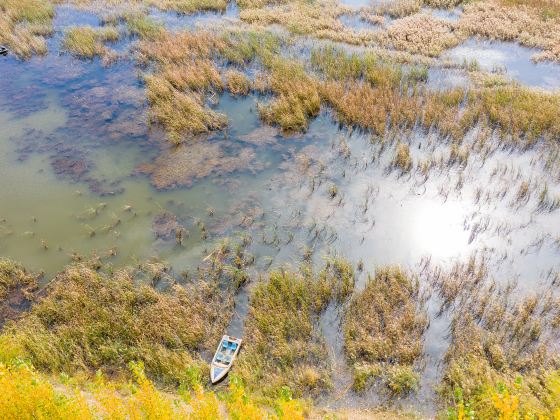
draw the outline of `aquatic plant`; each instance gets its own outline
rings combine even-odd
[[[103,43],[109,41],[116,41],[119,37],[119,33],[117,29],[112,27],[95,28],[86,26],[74,27],[66,31],[63,43],[63,47],[65,50],[78,57],[91,58],[105,54],[107,50]]]
[[[54,372],[71,372],[103,370],[108,372],[125,374],[128,361],[143,361],[150,376],[163,383],[176,384],[183,380],[187,366],[202,364],[194,352],[204,348],[212,348],[231,317],[233,301],[231,295],[236,288],[233,283],[227,286],[231,293],[215,292],[219,289],[218,274],[214,269],[202,273],[198,282],[184,286],[174,285],[169,292],[158,292],[153,287],[155,278],[162,278],[164,266],[160,266],[157,276],[144,285],[134,285],[134,279],[138,277],[137,270],[124,270],[116,272],[109,277],[82,264],[69,267],[51,283],[47,295],[22,318],[5,326],[0,342],[3,351],[2,358],[18,356],[29,360],[38,368]],[[193,321],[185,324],[185,318]]]
[[[349,264],[341,259],[328,260],[324,268],[318,275],[314,275],[309,267],[304,267],[301,274],[281,270],[270,273],[268,277],[255,285],[251,293],[249,314],[245,324],[246,343],[240,356],[236,371],[245,382],[250,390],[258,392],[267,398],[277,399],[282,393],[282,387],[288,386],[296,396],[307,395],[315,395],[330,384],[330,373],[326,347],[317,325],[319,314],[325,309],[329,302],[335,299],[342,301],[352,292],[354,284],[353,270]]]
[[[450,311],[451,321],[451,343],[444,357],[445,366],[443,379],[439,392],[446,403],[462,410],[466,404],[484,418],[491,413],[497,414],[496,410],[507,407],[494,405],[503,402],[505,388],[517,396],[519,413],[523,416],[530,413],[550,413],[548,390],[542,386],[549,374],[558,369],[558,361],[548,342],[556,333],[559,309],[557,303],[550,293],[546,292],[518,299],[514,299],[515,284],[511,282],[500,286],[489,276],[484,258],[474,255],[465,263],[456,263],[450,271],[428,270],[428,278],[442,302],[440,312]],[[496,384],[502,384],[500,395],[496,395]],[[457,388],[461,390],[459,402],[456,393]]]
[[[9,293],[20,288],[26,297],[30,298],[32,293],[37,287],[38,275],[30,273],[21,265],[11,260],[3,258],[0,258],[0,301],[5,300]]]
[[[379,378],[393,393],[406,393],[415,389],[418,378],[412,369],[413,363],[422,355],[422,336],[428,324],[427,318],[420,295],[418,279],[414,278],[398,267],[381,267],[377,269],[374,277],[369,277],[364,289],[352,297],[343,319],[344,347],[347,358],[355,370],[354,387],[359,392],[371,384],[370,378]]]
[[[152,40],[157,38],[162,35],[164,28],[162,24],[151,18],[143,14],[126,14],[124,17],[127,27],[128,31],[132,34],[137,36],[141,39],[145,39]]]
[[[227,0],[152,0],[148,2],[151,3],[163,10],[170,10],[182,13],[192,13],[200,11],[225,11],[227,4]]]
[[[155,73],[145,76],[147,95],[153,120],[163,125],[173,143],[179,143],[190,136],[224,128],[227,124],[227,118],[205,106],[208,96],[216,102],[218,93],[224,88],[222,78],[213,61],[220,59],[238,64],[244,64],[257,58],[266,61],[270,60],[273,52],[278,48],[278,38],[266,32],[244,31],[224,31],[218,34],[204,31],[171,33],[165,32],[156,39],[140,42],[138,60],[142,63],[157,63]],[[226,72],[226,82],[229,88],[239,93],[248,92],[249,87],[248,80],[232,70]]]
[[[408,172],[412,167],[412,160],[410,154],[410,150],[409,146],[405,143],[397,143],[396,148],[395,155],[393,159],[393,166],[397,168],[402,172]]]
[[[317,82],[311,77],[307,75],[303,67],[298,63],[282,59],[277,59],[271,64],[270,89],[276,96],[269,104],[259,107],[261,118],[269,124],[279,125],[284,131],[301,131],[307,129],[310,118],[318,115],[321,104]]]
[[[227,90],[234,95],[246,95],[250,92],[251,86],[251,82],[249,78],[242,72],[231,69],[233,70],[228,70],[225,74]]]
[[[163,125],[166,129],[172,142],[178,144],[185,140],[184,135],[205,133],[210,131],[224,128],[227,124],[227,117],[212,110],[205,105],[203,93],[190,91],[184,92],[175,88],[172,82],[161,76],[145,75],[147,97],[151,107],[151,114],[153,119]],[[176,83],[192,84],[197,83],[204,85],[208,83],[206,78],[199,79],[200,74],[189,73],[175,73],[176,79],[171,79]],[[188,74],[194,75],[195,80],[189,79]]]
[[[414,53],[424,54],[430,56],[438,56],[445,50],[457,45],[464,39],[463,35],[457,32],[452,24],[428,14],[420,13],[397,20],[388,30],[377,35],[377,40],[384,45]]]
[[[552,19],[557,19],[560,15],[560,6],[557,2],[550,0],[502,0],[499,2],[503,5],[512,6],[522,6],[534,9],[537,13],[538,11],[540,17],[545,20]]]
[[[22,58],[29,58],[34,54],[45,54],[47,51],[45,36],[52,34],[52,19],[54,15],[54,8],[50,1],[36,0],[0,0],[0,44],[6,45],[13,53]]]
[[[372,11],[378,15],[382,15],[386,14],[394,18],[404,17],[418,12],[421,7],[423,2],[419,0],[404,0],[390,1],[384,0],[377,3],[372,7]]]
[[[558,25],[557,18],[543,20],[540,14],[541,10],[546,13],[546,9],[539,9],[539,7],[511,6],[516,0],[509,1],[503,2],[488,1],[484,2],[476,2],[465,5],[463,13],[458,23],[458,29],[468,35],[476,35],[503,41],[516,41],[528,47],[535,47],[544,50],[533,55],[533,59],[537,61],[552,60],[560,60],[560,25]],[[548,9],[558,12],[558,5]],[[510,6],[504,6],[504,4],[509,2]],[[530,6],[532,2],[525,2]]]
[[[244,170],[257,170],[263,167],[255,162],[256,155],[254,150],[248,147],[237,151],[235,155],[228,153],[225,142],[215,143],[194,142],[193,144],[183,144],[170,150],[163,151],[153,162],[143,163],[137,168],[138,172],[149,175],[152,183],[156,188],[166,189],[178,186],[191,186],[198,179],[213,175],[218,176]]]

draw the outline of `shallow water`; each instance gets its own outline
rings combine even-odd
[[[422,9],[422,12],[430,14],[434,16],[451,22],[455,22],[459,20],[463,11],[460,7],[452,9],[444,9],[430,8],[426,7]]]
[[[348,6],[359,9],[360,8],[367,7],[371,6],[372,2],[372,0],[342,0],[340,3],[343,5]]]
[[[12,57],[0,58],[0,73],[11,81],[0,86],[0,255],[16,259],[32,270],[44,270],[46,280],[78,256],[108,255],[115,266],[129,265],[153,256],[169,261],[176,273],[191,271],[221,238],[247,232],[253,239],[249,251],[257,257],[252,279],[272,266],[289,265],[296,270],[306,247],[314,250],[314,261],[319,264],[326,253],[347,256],[353,264],[363,260],[367,272],[381,264],[398,264],[416,270],[423,257],[445,266],[478,252],[486,255],[492,275],[501,283],[518,278],[522,294],[547,281],[550,273],[559,271],[560,211],[538,211],[538,194],[546,182],[552,195],[560,194],[559,175],[544,167],[548,151],[539,145],[523,153],[496,148],[486,155],[471,152],[467,165],[447,164],[436,166],[426,176],[418,170],[403,174],[391,167],[395,142],[392,138],[383,143],[358,130],[341,129],[326,109],[311,123],[307,133],[285,137],[272,128],[262,126],[255,106],[260,97],[237,99],[225,94],[216,109],[229,117],[229,129],[180,148],[169,148],[160,129],[148,125],[143,87],[137,75],[139,70],[128,58],[104,68],[99,60],[77,60],[59,51],[63,30],[75,24],[99,25],[96,15],[60,6],[55,21],[56,35],[49,40],[50,54],[21,63]],[[559,83],[550,66],[530,63],[531,50],[512,44],[471,41],[449,52],[452,58],[476,57],[483,66],[507,65],[509,74],[528,84]],[[446,348],[447,319],[433,319],[426,337],[427,366],[419,395],[403,403],[422,407],[428,414],[433,412],[433,386],[439,375],[437,364]],[[449,145],[434,133],[417,132],[401,134],[416,162],[448,160]],[[348,378],[343,358],[337,309],[330,307],[321,321],[339,377],[334,392],[347,389]],[[216,13],[188,16],[152,11],[152,15],[174,28],[191,28],[203,20],[220,18]],[[462,73],[451,70],[429,69],[429,87],[442,88],[469,83]],[[237,313],[228,332],[241,336],[248,305],[248,288],[236,297]],[[181,162],[167,189],[157,189],[156,169],[166,162]],[[379,400],[373,391],[360,398],[348,391],[339,401],[340,406],[370,405]],[[523,180],[529,181],[531,193],[526,202],[516,203],[516,191]],[[190,233],[183,243],[178,245],[168,228],[182,226]],[[188,170],[216,163],[218,168],[205,177]],[[309,42],[291,45],[290,53],[309,54]],[[193,150],[204,151],[210,147],[221,156],[196,155]],[[479,133],[474,129],[464,147],[475,141]],[[132,40],[119,41],[119,49],[125,51]],[[367,274],[361,273],[357,288],[363,287]],[[237,12],[229,6],[225,16],[234,18]],[[329,196],[330,186],[337,185],[336,197]],[[147,165],[153,169],[150,175],[138,169]],[[227,159],[237,165],[220,166]],[[208,237],[203,239],[202,224]]]
[[[475,59],[483,70],[503,73],[507,76],[526,85],[554,90],[560,88],[560,64],[547,62],[534,63],[531,58],[538,50],[525,47],[515,43],[507,42],[502,42],[474,39],[470,39],[464,43],[448,51],[444,56],[458,63],[469,62]]]
[[[373,24],[361,18],[359,14],[344,14],[338,17],[338,21],[346,27],[351,28],[358,31],[363,30],[375,31],[381,29],[381,26]]]

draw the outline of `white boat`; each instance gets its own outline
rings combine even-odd
[[[210,373],[212,385],[221,380],[230,370],[233,362],[237,356],[241,347],[242,339],[237,338],[232,336],[224,335],[218,347],[211,363]]]

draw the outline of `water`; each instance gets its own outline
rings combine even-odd
[[[424,7],[422,10],[423,13],[428,13],[434,16],[451,22],[455,22],[459,20],[463,11],[460,7],[452,9],[441,9]]]
[[[148,125],[144,89],[137,75],[139,70],[129,58],[105,68],[99,60],[77,60],[59,51],[63,30],[75,24],[99,25],[96,15],[61,6],[55,19],[56,35],[49,40],[50,54],[23,62],[10,57],[0,58],[0,74],[11,83],[0,83],[0,255],[15,259],[31,269],[45,271],[45,281],[78,256],[87,257],[94,253],[106,257],[116,267],[155,257],[168,261],[176,273],[195,270],[197,264],[221,238],[244,233],[253,237],[249,251],[257,257],[251,276],[254,280],[268,268],[287,265],[297,269],[305,248],[312,248],[317,265],[327,253],[346,256],[355,264],[362,259],[368,272],[383,264],[399,264],[416,271],[423,257],[443,266],[467,259],[474,251],[486,254],[491,273],[500,283],[518,278],[522,294],[546,282],[550,273],[559,271],[560,211],[537,211],[540,190],[547,184],[551,195],[560,194],[560,176],[544,165],[551,152],[541,144],[523,153],[491,146],[488,154],[476,152],[477,129],[466,138],[463,147],[471,152],[466,165],[448,164],[449,144],[435,134],[417,131],[401,134],[417,164],[430,160],[435,165],[426,175],[416,167],[406,175],[390,168],[396,141],[376,142],[368,133],[340,128],[326,109],[310,124],[308,133],[286,136],[260,122],[255,104],[267,98],[221,96],[217,110],[228,115],[229,129],[175,149],[168,145],[160,128]],[[508,74],[529,85],[551,86],[558,81],[552,65],[530,63],[531,50],[512,44],[470,41],[448,53],[458,61],[475,55],[482,66],[506,65]],[[439,372],[437,364],[445,350],[448,319],[433,319],[426,336],[427,363],[419,396],[405,400],[405,404],[433,409],[432,384],[437,382]],[[321,321],[338,375],[335,392],[348,388],[349,378],[341,346],[339,311],[331,306]],[[429,86],[437,90],[469,82],[456,70],[429,69]],[[152,11],[152,15],[175,28],[194,27],[200,17],[221,18],[215,13],[186,16]],[[246,287],[236,298],[236,314],[230,326],[230,334],[242,335],[250,290]],[[348,391],[340,401],[341,406],[371,405],[377,400],[374,390],[361,398]],[[531,194],[525,203],[516,203],[516,194],[521,181],[529,181]],[[179,226],[190,232],[182,244],[176,244],[172,229]],[[290,51],[305,54],[308,49],[295,42]],[[132,40],[123,39],[119,48],[126,52]],[[327,191],[335,184],[339,193],[333,199]],[[235,18],[236,11],[229,5],[225,16]],[[359,276],[358,288],[362,288],[367,274]],[[208,237],[203,239],[201,224]]]
[[[358,31],[363,30],[373,30],[371,31],[379,30],[382,26],[376,25],[361,18],[360,14],[344,14],[338,17],[338,21],[346,27],[351,28]]]
[[[525,47],[515,43],[507,42],[502,42],[474,39],[470,39],[464,43],[446,52],[444,56],[458,63],[475,60],[483,70],[504,73],[507,77],[527,85],[552,90],[560,88],[560,64],[545,62],[534,63],[531,59],[538,50]]]
[[[372,3],[371,0],[344,0],[340,2],[342,5],[352,7],[357,9],[361,8],[365,8],[371,6]]]

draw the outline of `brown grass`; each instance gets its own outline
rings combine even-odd
[[[408,145],[404,143],[397,143],[396,148],[395,155],[393,161],[393,166],[397,168],[402,172],[409,172],[412,167],[412,159],[410,155],[410,149]]]
[[[245,326],[246,344],[239,360],[239,372],[250,388],[268,397],[277,397],[282,391],[282,386],[289,386],[296,396],[303,395],[316,395],[321,391],[330,386],[330,369],[327,350],[318,325],[319,315],[331,300],[342,302],[351,294],[354,286],[353,270],[347,262],[335,259],[328,261],[324,269],[318,274],[313,274],[309,267],[304,268],[301,274],[288,272],[283,270],[271,273],[268,278],[258,283],[252,291],[249,314]]]
[[[387,30],[377,36],[378,41],[383,45],[406,51],[412,53],[418,53],[434,57],[439,55],[445,50],[457,45],[464,40],[464,36],[455,30],[454,25],[428,14],[420,13],[398,20]]]
[[[145,78],[147,97],[151,107],[151,117],[166,129],[172,142],[176,144],[183,142],[190,135],[194,135],[224,128],[227,124],[227,117],[212,110],[205,105],[203,93],[191,91],[185,92],[176,89],[171,82],[160,76],[147,75]],[[202,80],[201,84],[206,84],[207,80]]]
[[[225,11],[227,4],[227,0],[149,0],[148,2],[163,10],[170,10],[182,13],[192,13],[200,11],[214,10],[219,11]]]
[[[249,78],[243,72],[236,70],[228,70],[225,74],[227,90],[234,95],[248,95],[250,91],[251,87],[251,82]]]
[[[542,20],[537,10],[526,7],[507,7],[495,2],[476,2],[465,6],[465,10],[458,23],[458,28],[467,35],[477,35],[493,39],[505,41],[516,41],[526,46],[539,48],[544,51],[534,55],[533,59],[537,61],[550,60],[560,60],[560,25],[557,19]]]
[[[99,263],[74,265],[67,268],[51,282],[46,294],[23,318],[6,325],[0,338],[1,358],[21,357],[28,360],[39,369],[51,372],[94,373],[99,369],[110,375],[128,375],[128,362],[143,362],[148,375],[163,384],[177,384],[188,379],[190,367],[206,371],[206,366],[197,355],[200,351],[213,349],[233,316],[233,295],[247,278],[243,270],[247,263],[242,246],[237,249],[230,242],[223,244],[212,253],[212,258],[200,266],[197,279],[183,286],[176,284],[166,265],[155,262],[146,262],[136,269],[128,268],[108,274],[98,271]]]
[[[46,42],[44,38],[52,33],[52,19],[54,15],[54,9],[52,5],[49,1],[34,0],[0,0],[0,43],[8,47],[10,51],[19,57],[27,59],[34,54],[46,54],[47,50]]]
[[[388,15],[394,18],[398,18],[410,15],[417,13],[420,9],[422,5],[422,1],[418,0],[401,0],[393,1],[387,0],[383,0],[375,3],[371,10],[378,15]]]
[[[65,50],[78,57],[89,58],[104,55],[107,51],[104,42],[111,41],[116,41],[119,37],[119,33],[117,29],[112,27],[96,28],[84,26],[82,27],[73,27],[66,32],[63,43],[63,47]]]
[[[152,40],[140,42],[138,50],[138,61],[143,64],[155,63],[155,73],[146,77],[147,94],[153,119],[164,127],[173,143],[179,143],[194,135],[222,129],[226,126],[227,120],[225,116],[215,112],[205,105],[209,96],[215,101],[224,87],[222,77],[214,62],[219,61],[243,65],[259,59],[267,63],[271,60],[272,53],[278,48],[278,39],[267,32],[241,31],[228,31],[217,33],[204,31],[192,32],[187,31],[176,33],[165,33]],[[241,74],[230,71],[225,75],[228,88],[236,93],[247,94],[250,86],[248,79],[240,78]]]
[[[331,0],[320,0],[315,2],[306,2],[292,1],[266,8],[249,8],[241,11],[240,19],[250,24],[259,26],[282,25],[294,34],[311,34],[319,38],[354,44],[361,44],[373,40],[373,33],[369,31],[355,31],[342,25],[338,19],[340,15],[351,11]]]
[[[276,96],[269,104],[260,107],[261,118],[269,124],[278,125],[285,131],[299,131],[306,130],[310,119],[319,113],[321,102],[319,94],[317,81],[306,74],[304,68],[297,63],[279,59],[274,61],[271,67],[270,83],[269,88]]]
[[[391,390],[398,393],[403,393],[414,389],[417,379],[411,369],[413,364],[422,355],[422,337],[427,325],[427,318],[419,294],[419,281],[397,267],[378,268],[374,277],[368,279],[364,290],[354,296],[351,300],[343,321],[344,345],[347,357],[355,369],[355,377],[354,386],[356,390],[363,390],[370,382],[370,377],[382,377]]]
[[[456,395],[455,390],[460,389],[465,400],[477,405],[477,411],[483,412],[493,407],[487,397],[488,385],[501,383],[511,389],[516,389],[522,397],[522,403],[535,407],[541,412],[546,412],[546,400],[540,394],[541,386],[547,369],[558,369],[559,365],[549,344],[553,340],[559,325],[560,305],[549,291],[537,295],[533,294],[521,299],[514,298],[515,286],[512,282],[501,286],[489,277],[484,259],[474,256],[466,263],[457,263],[450,271],[432,270],[428,277],[442,301],[441,311],[451,311],[451,344],[445,356],[445,369],[441,391],[442,395],[451,404]]]

